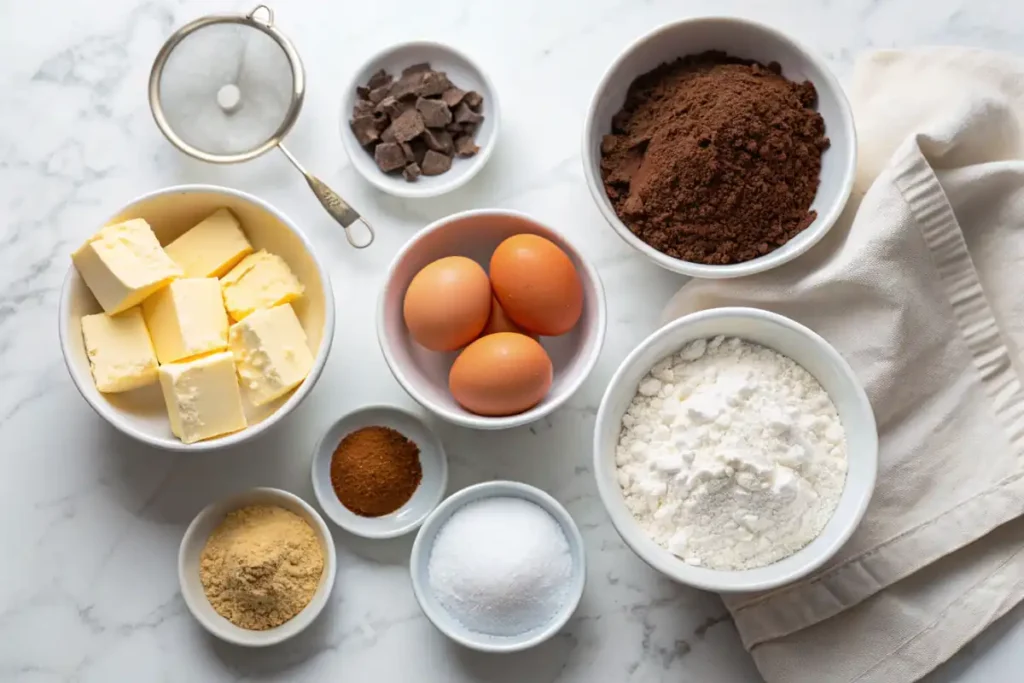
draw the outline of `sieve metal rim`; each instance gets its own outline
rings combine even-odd
[[[181,151],[193,157],[210,163],[227,164],[242,162],[256,158],[277,146],[294,125],[302,108],[305,92],[305,81],[304,68],[300,57],[290,40],[273,26],[274,12],[265,5],[259,5],[246,15],[210,15],[199,18],[183,26],[171,35],[158,52],[151,70],[148,89],[149,106],[156,124],[167,139]],[[275,41],[285,54],[291,68],[293,89],[291,101],[282,122],[274,133],[260,145],[248,151],[235,154],[212,154],[192,146],[178,135],[168,122],[162,106],[160,92],[160,80],[170,54],[183,40],[196,31],[215,24],[238,24],[258,29]],[[257,14],[263,9],[266,13],[266,21],[259,19]]]

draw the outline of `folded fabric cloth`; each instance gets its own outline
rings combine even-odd
[[[880,471],[872,502],[860,528],[828,567],[802,581],[767,593],[724,597],[744,643],[768,683],[902,683],[921,679],[1024,597],[1024,393],[1020,383],[1024,344],[1024,62],[982,50],[946,49],[877,52],[858,63],[851,95],[860,142],[857,184],[847,212],[822,243],[802,257],[772,272],[733,281],[691,281],[669,302],[665,320],[711,306],[744,305],[770,309],[808,325],[830,341],[850,362],[869,394],[880,430]]]

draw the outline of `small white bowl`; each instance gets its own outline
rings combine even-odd
[[[396,407],[382,405],[365,407],[344,416],[331,426],[315,448],[312,465],[312,480],[315,496],[327,516],[342,528],[358,536],[373,539],[394,538],[419,528],[423,521],[442,500],[447,488],[448,476],[447,457],[441,441],[427,425],[414,415]],[[385,426],[396,430],[415,443],[419,447],[422,481],[408,502],[393,513],[378,517],[366,517],[355,514],[341,503],[332,487],[330,473],[332,456],[339,443],[350,433],[368,426]]]
[[[572,517],[558,501],[542,490],[523,483],[507,481],[490,481],[468,487],[450,496],[427,518],[413,544],[410,562],[410,569],[414,593],[423,612],[438,630],[455,642],[465,647],[483,652],[506,653],[524,650],[535,646],[549,639],[563,627],[575,611],[582,596],[586,580],[586,558],[582,537]],[[559,613],[543,626],[515,636],[494,636],[470,630],[460,622],[439,603],[430,587],[428,568],[433,545],[438,532],[455,512],[467,504],[481,499],[517,497],[536,504],[550,514],[562,529],[568,542],[573,567],[570,579],[568,600]]]
[[[455,49],[439,43],[427,41],[415,41],[396,45],[372,57],[357,71],[343,94],[340,122],[340,133],[343,145],[356,170],[370,183],[382,191],[395,196],[409,198],[422,198],[439,196],[463,186],[480,171],[492,154],[499,131],[500,115],[496,90],[484,72],[472,59]],[[454,157],[450,170],[438,176],[422,176],[413,182],[406,181],[401,174],[385,174],[377,166],[371,153],[360,145],[350,127],[351,114],[357,98],[356,87],[365,85],[374,73],[382,69],[398,78],[404,68],[423,62],[429,63],[433,69],[447,73],[453,85],[467,91],[476,91],[483,96],[482,112],[484,119],[476,133],[475,142],[480,148],[475,156],[467,158]]]
[[[219,208],[227,207],[238,217],[245,233],[256,250],[265,249],[282,257],[305,288],[304,295],[292,304],[314,354],[312,371],[295,390],[264,406],[254,407],[242,397],[249,426],[238,432],[186,445],[172,434],[164,400],[159,386],[154,385],[123,393],[105,394],[98,391],[93,381],[81,331],[81,316],[102,311],[74,266],[70,265],[62,288],[59,315],[59,335],[65,363],[78,390],[96,412],[120,431],[144,443],[167,450],[193,452],[209,451],[245,442],[264,432],[293,410],[307,396],[319,377],[327,360],[333,338],[335,321],[334,297],[328,272],[316,255],[312,245],[293,221],[280,211],[261,199],[238,190],[210,185],[183,185],[163,189],[141,196],[111,217],[105,224],[136,218],[145,218],[164,246]],[[94,229],[80,236],[83,243]]]
[[[620,536],[645,562],[676,581],[705,590],[720,592],[743,592],[765,590],[795,581],[825,564],[851,536],[861,520],[872,495],[876,477],[878,450],[876,422],[867,395],[847,362],[827,341],[806,327],[779,315],[756,308],[716,308],[684,316],[653,333],[630,353],[615,372],[602,399],[595,422],[594,441],[594,468],[599,494]],[[615,452],[621,429],[621,419],[636,393],[638,384],[653,365],[691,341],[718,336],[737,337],[772,349],[798,363],[819,381],[836,406],[847,439],[848,473],[837,508],[819,536],[800,551],[771,565],[743,571],[724,571],[692,566],[652,541],[629,511],[616,476]]]
[[[327,603],[335,582],[337,563],[335,546],[329,528],[314,508],[294,494],[276,488],[256,488],[205,507],[189,525],[179,546],[178,571],[181,594],[190,612],[208,632],[224,641],[237,645],[251,647],[263,647],[278,644],[300,633],[314,621]],[[228,513],[248,505],[272,505],[281,507],[298,515],[309,523],[323,549],[324,565],[319,586],[307,606],[290,620],[276,627],[262,631],[249,630],[235,625],[217,613],[206,596],[200,578],[200,564],[202,552],[210,535]]]
[[[434,222],[412,237],[392,261],[378,304],[377,325],[378,339],[386,361],[396,379],[416,401],[446,421],[465,427],[487,430],[505,429],[525,425],[548,415],[568,400],[594,368],[603,344],[606,325],[606,307],[601,280],[596,270],[564,236],[525,214],[507,210],[485,209],[458,213]],[[451,395],[448,386],[449,371],[457,353],[440,353],[427,350],[413,341],[403,319],[403,301],[408,284],[424,266],[442,257],[460,255],[474,260],[487,270],[493,250],[506,238],[521,233],[537,234],[554,242],[572,259],[581,279],[584,292],[584,306],[580,320],[571,331],[558,337],[542,337],[541,342],[551,359],[554,371],[553,384],[547,396],[536,406],[520,414],[502,417],[486,417],[471,413],[458,404]]]
[[[776,29],[744,19],[720,17],[701,17],[670,23],[642,37],[625,49],[604,75],[592,99],[584,126],[582,156],[585,178],[599,209],[611,226],[624,241],[663,268],[697,278],[734,278],[765,271],[792,260],[821,240],[839,217],[851,192],[856,166],[856,135],[851,108],[841,86],[820,57]],[[783,76],[797,82],[807,80],[813,83],[818,93],[817,109],[823,118],[831,145],[823,154],[820,186],[811,208],[819,213],[814,222],[786,244],[770,253],[746,262],[727,265],[708,265],[676,259],[653,248],[634,235],[618,217],[604,189],[600,169],[602,136],[611,132],[611,118],[621,109],[630,86],[636,78],[663,63],[710,50],[720,50],[737,57],[781,64]]]

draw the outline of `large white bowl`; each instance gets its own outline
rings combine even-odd
[[[353,78],[343,94],[340,118],[340,134],[343,145],[355,169],[370,183],[382,191],[395,196],[409,198],[435,197],[452,191],[469,182],[486,164],[494,149],[500,126],[500,111],[495,88],[483,70],[467,55],[449,46],[429,41],[414,41],[393,46],[373,56],[353,74]],[[454,157],[450,170],[438,176],[422,176],[413,182],[406,181],[401,174],[387,174],[381,171],[370,152],[359,144],[350,126],[351,114],[356,101],[356,87],[365,85],[374,72],[383,69],[398,78],[404,68],[423,62],[429,63],[433,69],[447,73],[453,85],[467,91],[475,91],[483,95],[482,112],[484,118],[475,135],[475,143],[481,148],[476,155],[468,158]]]
[[[568,400],[594,368],[603,344],[606,325],[606,307],[601,280],[596,270],[564,236],[527,215],[508,210],[486,209],[459,213],[432,223],[410,239],[393,260],[379,299],[377,321],[378,339],[388,366],[403,388],[419,403],[446,421],[466,427],[488,430],[503,429],[524,425],[548,415]],[[536,406],[520,414],[503,417],[479,416],[464,409],[452,397],[448,388],[449,371],[457,353],[440,353],[427,350],[413,341],[403,319],[403,302],[406,290],[413,277],[427,264],[446,256],[461,255],[476,261],[487,271],[493,250],[507,237],[524,233],[536,234],[551,240],[568,255],[576,267],[583,285],[584,305],[580,320],[569,333],[556,337],[542,337],[541,342],[551,359],[554,371],[553,383],[547,396]]]
[[[330,530],[315,509],[297,496],[284,490],[269,488],[256,488],[204,508],[189,525],[180,544],[178,562],[179,583],[182,596],[190,612],[209,633],[231,644],[252,647],[264,647],[282,642],[298,634],[313,622],[326,605],[334,585],[337,566],[336,551]],[[200,565],[202,552],[210,535],[228,513],[248,505],[270,505],[284,508],[303,518],[313,530],[323,550],[324,564],[319,585],[307,606],[290,620],[276,627],[261,631],[250,630],[235,625],[216,612],[206,595],[200,579]]]
[[[102,311],[73,264],[69,268],[62,289],[59,313],[59,331],[63,355],[71,377],[81,394],[97,413],[120,431],[147,444],[169,450],[194,452],[212,450],[244,442],[262,433],[294,409],[308,394],[319,377],[329,355],[335,324],[334,298],[328,273],[314,253],[313,247],[297,226],[283,213],[266,202],[242,191],[210,185],[182,185],[159,190],[139,197],[109,219],[108,224],[134,218],[145,218],[162,244],[167,244],[220,207],[227,207],[238,217],[245,233],[256,250],[265,249],[282,257],[305,287],[305,294],[292,304],[314,354],[314,365],[309,375],[294,391],[264,406],[255,407],[243,400],[249,426],[239,432],[186,445],[172,434],[164,401],[159,386],[153,385],[125,393],[105,394],[98,391],[93,381],[81,331],[81,316]],[[83,243],[98,226],[81,235]]]
[[[840,214],[852,189],[856,163],[856,135],[851,108],[841,87],[822,59],[794,40],[773,28],[743,19],[716,17],[685,19],[668,24],[639,39],[624,50],[604,75],[592,99],[584,127],[582,155],[585,178],[598,207],[610,225],[624,241],[663,268],[697,278],[733,278],[765,271],[787,262],[806,252],[826,234]],[[600,169],[602,136],[611,132],[611,118],[621,109],[631,83],[639,76],[666,62],[709,50],[719,50],[735,56],[767,63],[779,62],[785,77],[796,82],[807,80],[815,85],[818,95],[818,111],[823,117],[831,145],[823,154],[820,186],[811,208],[819,214],[813,223],[783,246],[768,254],[746,262],[728,265],[708,265],[681,260],[658,251],[633,234],[617,215],[604,189]]]
[[[504,653],[519,651],[533,647],[551,638],[563,627],[578,607],[586,583],[586,558],[582,537],[577,526],[568,511],[554,498],[540,489],[523,483],[507,481],[489,481],[465,488],[446,499],[425,521],[414,542],[410,560],[410,570],[414,594],[424,614],[445,635],[462,646],[483,652]],[[558,523],[566,537],[572,562],[572,573],[569,579],[568,598],[560,611],[547,624],[515,636],[495,636],[474,631],[464,625],[441,605],[430,587],[429,564],[437,534],[454,513],[469,503],[489,498],[516,497],[534,503],[547,512]]]
[[[754,308],[718,308],[687,315],[654,332],[630,353],[615,372],[602,399],[596,419],[594,437],[594,468],[599,494],[620,536],[643,560],[672,579],[702,589],[720,592],[740,592],[764,590],[795,581],[825,564],[849,538],[861,520],[872,495],[876,477],[878,444],[876,424],[868,397],[848,364],[832,346],[813,331],[783,316]],[[621,419],[637,391],[638,384],[654,364],[694,340],[718,336],[737,337],[772,349],[798,363],[819,381],[836,406],[847,439],[848,469],[845,485],[836,510],[818,537],[798,552],[769,566],[739,571],[721,571],[689,565],[651,540],[628,510],[616,474],[615,452],[621,430]]]

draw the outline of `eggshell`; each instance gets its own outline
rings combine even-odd
[[[480,334],[489,319],[492,297],[489,279],[480,265],[466,257],[454,256],[440,259],[427,265],[414,276],[406,291],[403,304],[403,314],[406,325],[415,341],[428,349],[436,351],[451,351],[466,345]]]
[[[512,332],[532,336],[532,334],[515,324],[505,313],[497,299],[493,297],[492,301],[490,315],[481,336],[501,332]]]
[[[540,335],[555,336],[566,333],[576,325],[582,312],[583,302],[583,289],[579,275],[570,258],[554,243],[540,236],[529,234],[520,234],[507,238],[493,252],[490,263],[490,281],[497,299],[507,316],[514,322],[526,330]]]
[[[500,332],[482,337],[465,348],[452,365],[449,377],[449,388],[456,401],[466,409],[479,415],[490,416],[505,416],[524,412],[541,401],[550,389],[553,379],[553,366],[547,353],[536,340],[518,333]]]

